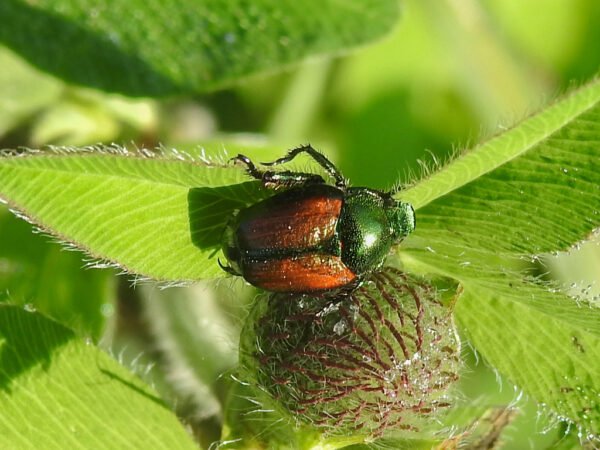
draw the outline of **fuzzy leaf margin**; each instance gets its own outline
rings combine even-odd
[[[165,150],[157,153],[143,150],[130,151],[117,147],[94,147],[75,151],[51,149],[47,151],[25,151],[0,158],[0,198],[26,218],[64,242],[84,250],[94,259],[117,266],[126,272],[164,282],[182,282],[224,276],[216,261],[220,252],[223,225],[235,209],[245,206],[260,197],[256,182],[250,181],[241,170],[218,160],[202,159]]]
[[[414,202],[417,208],[418,227],[402,246],[400,257],[407,270],[445,275],[461,282],[464,291],[456,306],[456,319],[474,347],[494,368],[559,417],[575,424],[583,434],[600,435],[600,383],[596,374],[600,372],[600,309],[597,304],[579,303],[563,294],[557,286],[527,276],[522,272],[529,262],[539,261],[544,253],[565,250],[588,237],[600,227],[600,80],[594,80],[508,131],[465,154],[423,182],[399,195]]]

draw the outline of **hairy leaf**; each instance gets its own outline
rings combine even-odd
[[[537,286],[516,281],[504,284],[496,282],[484,285],[472,284],[465,286],[465,292],[458,303],[456,311],[458,320],[474,346],[487,360],[496,369],[537,401],[563,419],[574,423],[586,433],[600,434],[600,381],[597,375],[600,371],[600,308],[584,305],[578,305],[570,298]]]
[[[8,301],[12,304],[27,305],[68,326],[82,335],[97,339],[101,336],[107,316],[113,311],[112,271],[84,270],[81,252],[65,251],[59,244],[48,242],[51,237],[32,233],[30,225],[10,214],[4,207],[0,207],[0,295],[0,302]]]
[[[462,282],[464,293],[456,307],[457,318],[475,347],[497,370],[561,417],[580,426],[584,432],[600,434],[600,385],[598,381],[600,337],[600,308],[591,305],[581,306],[552,287],[537,281],[528,281],[520,270],[543,253],[566,249],[587,237],[600,226],[600,81],[594,81],[510,130],[460,157],[428,179],[402,194],[417,206],[417,230],[406,241],[400,256],[408,270],[443,274]]]
[[[126,271],[164,281],[196,280],[224,275],[217,263],[224,224],[235,209],[245,205],[256,198],[256,183],[249,180],[242,171],[223,164],[193,159],[182,160],[174,158],[172,153],[153,158],[147,153],[123,151],[103,153],[99,152],[67,153],[45,152],[0,158],[0,196],[45,230],[83,249],[95,258],[112,262]]]

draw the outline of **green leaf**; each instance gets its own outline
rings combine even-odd
[[[520,270],[543,253],[565,249],[590,235],[600,224],[600,81],[593,81],[545,110],[457,159],[428,179],[402,194],[417,206],[417,230],[403,245],[400,257],[408,270],[441,274],[461,281],[464,292],[456,307],[456,317],[474,346],[497,370],[563,419],[571,421],[588,433],[600,434],[600,352],[600,308],[578,304],[551,286],[526,279]]]
[[[219,257],[224,261],[221,251],[223,229],[234,211],[273,193],[260,188],[260,183],[251,180],[241,167],[228,163],[224,148],[230,149],[233,156],[238,150],[251,157],[262,155],[259,160],[270,159],[274,152],[272,148],[254,145],[242,146],[238,143],[228,145],[212,143],[205,148],[195,148],[182,152],[174,150],[127,150],[115,147],[92,147],[71,151],[67,149],[0,154],[0,198],[44,230],[83,250],[101,263],[108,262],[127,272],[165,282],[198,280],[225,276],[217,261]]]
[[[242,207],[264,195],[240,168],[234,168],[226,163],[214,162],[187,157],[183,160],[174,158],[175,154],[167,152],[152,158],[150,152],[127,152],[113,148],[101,153],[99,148],[86,152],[72,153],[42,152],[0,158],[0,196],[42,228],[63,240],[75,244],[95,258],[111,262],[126,271],[162,281],[194,280],[224,276],[217,262],[220,251],[223,228],[234,209]]]
[[[538,113],[526,119],[505,132],[464,153],[443,168],[403,193],[403,198],[413,203],[416,208],[420,208],[441,197],[503,166],[520,157],[526,157],[549,151],[553,152],[552,156],[541,159],[550,162],[563,151],[577,150],[582,146],[576,139],[581,138],[584,142],[598,138],[592,134],[597,124],[594,120],[598,115],[598,102],[600,95],[600,80],[595,80],[569,94]],[[556,171],[549,172],[553,175],[568,170],[569,166],[558,166]],[[542,172],[547,167],[536,167],[534,171]],[[588,144],[587,153],[593,153]],[[572,167],[576,166],[578,161],[574,161]]]
[[[58,99],[62,90],[62,86],[60,82],[33,69],[16,55],[7,49],[0,46],[0,94],[0,137],[28,118]]]
[[[0,448],[41,448],[52,449],[77,448],[197,448],[177,419],[149,387],[103,352],[76,337],[73,332],[35,313],[13,306],[0,305],[0,401],[2,405],[0,412]]]
[[[0,248],[0,301],[8,300],[11,304],[28,305],[77,331],[81,335],[89,336],[94,339],[99,339],[107,316],[113,311],[113,285],[110,271],[92,271],[83,269],[82,254],[79,252],[65,251],[59,244],[48,242],[51,237],[34,234],[30,225],[10,214],[4,207],[0,207],[0,236],[3,236]]]
[[[491,365],[549,410],[580,427],[586,433],[600,434],[600,381],[597,375],[600,370],[600,308],[578,305],[570,298],[537,286],[516,281],[508,285],[496,284],[484,285],[472,284],[468,285],[456,308],[457,319],[473,344]]]
[[[205,91],[228,85],[245,76],[284,67],[310,56],[336,53],[380,37],[391,28],[398,18],[397,0],[369,0],[341,2],[337,0],[308,0],[301,2],[274,0],[217,0],[166,2],[129,1],[116,4],[89,0],[58,0],[33,4],[20,0],[6,0],[0,3],[0,17],[4,18],[0,33],[0,41],[18,52],[35,65],[65,80],[130,95],[164,95],[176,93]]]

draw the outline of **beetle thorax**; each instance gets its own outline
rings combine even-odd
[[[378,192],[362,188],[354,188],[348,190],[344,203],[337,228],[342,242],[342,260],[359,276],[380,268],[394,241],[392,228],[384,207],[383,200]]]

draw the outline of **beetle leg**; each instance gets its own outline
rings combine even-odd
[[[276,189],[282,187],[287,188],[297,186],[302,186],[310,184],[324,184],[325,180],[320,175],[307,173],[287,171],[276,172],[272,171],[265,171],[262,179],[264,186]]]
[[[230,159],[229,161],[239,161],[246,165],[246,172],[255,179],[262,180],[264,172],[257,169],[255,165],[246,155],[238,154],[237,156]]]
[[[236,276],[241,276],[241,274],[234,270],[232,267],[223,265],[220,260],[221,259],[217,259],[218,265],[219,265],[221,269],[230,274]]]
[[[306,153],[314,159],[328,174],[334,178],[336,187],[346,188],[346,181],[338,170],[330,160],[326,156],[315,149],[310,145],[304,145],[290,150],[287,155],[272,162],[268,163],[262,163],[263,165],[268,166],[283,164],[289,162],[301,153]]]
[[[235,161],[239,161],[246,165],[246,170],[249,175],[256,179],[261,181],[265,187],[276,189],[282,187],[288,188],[286,187],[300,186],[308,184],[324,184],[325,180],[320,175],[300,172],[286,171],[260,171],[255,165],[247,156],[240,154],[230,160]]]

